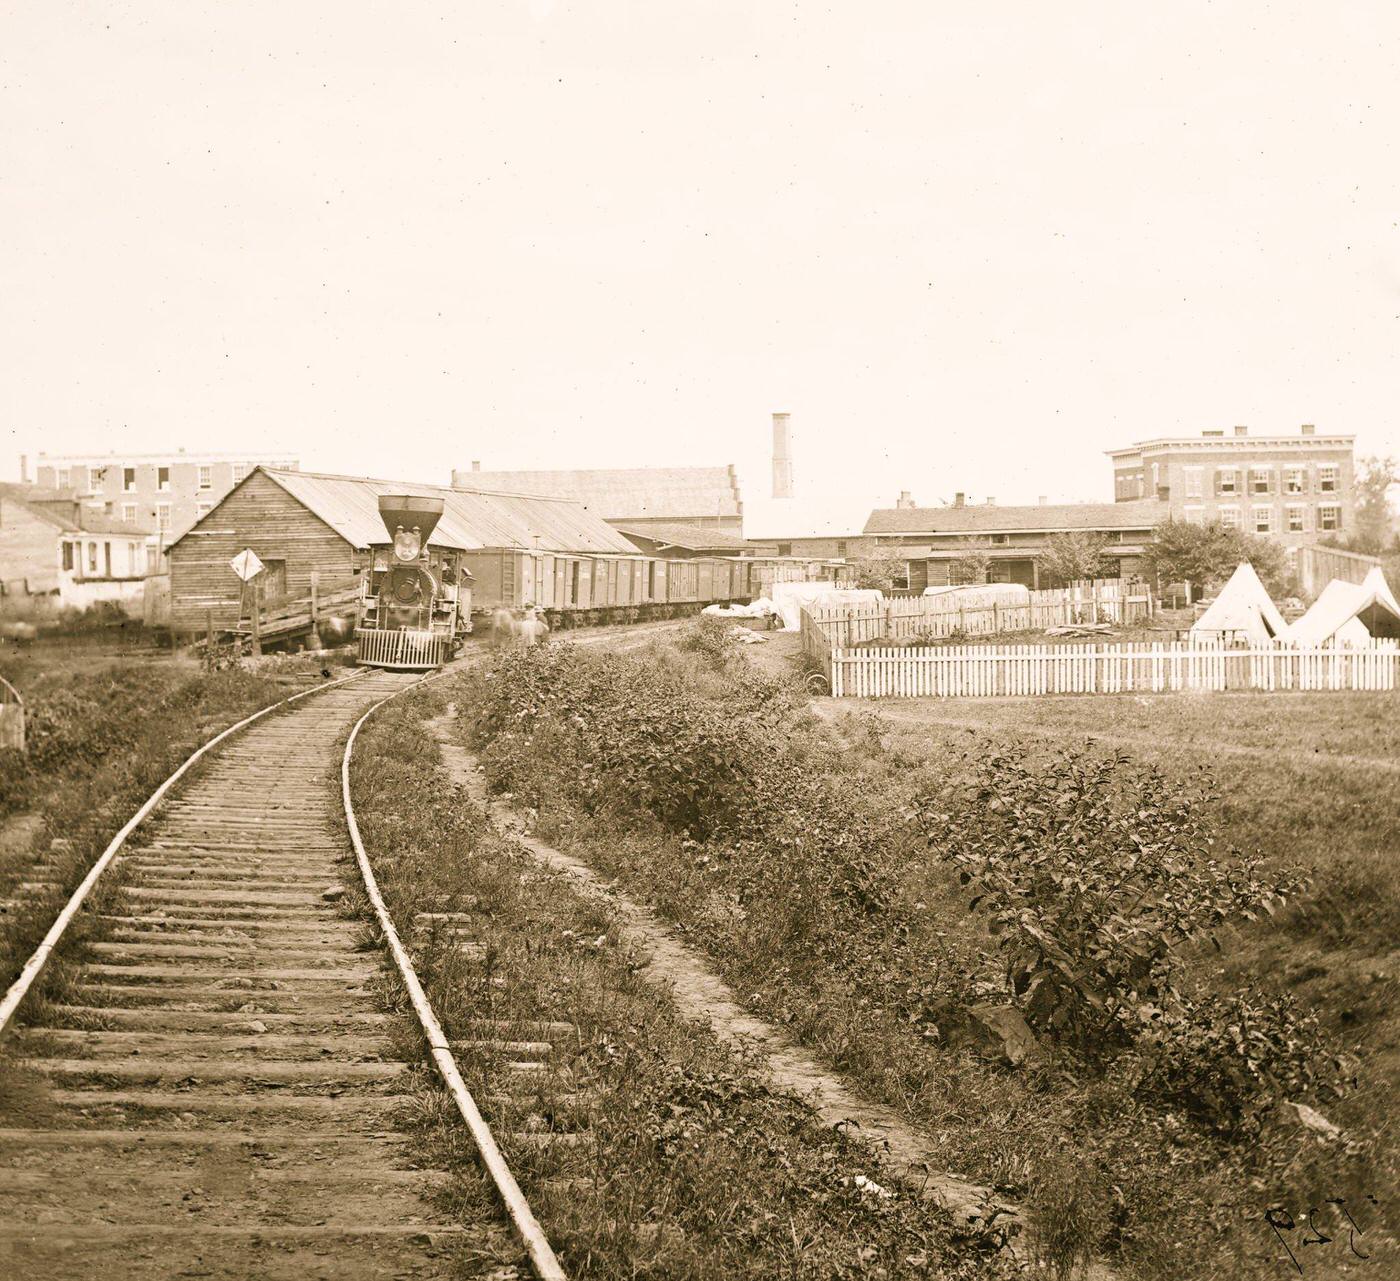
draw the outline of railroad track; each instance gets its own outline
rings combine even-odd
[[[416,682],[401,674],[371,672],[309,696],[296,707],[254,723],[210,752],[200,773],[176,788],[140,830],[143,844],[122,853],[123,883],[101,914],[99,941],[86,943],[75,978],[7,1035],[33,1085],[0,1101],[0,1274],[41,1281],[95,1277],[140,1281],[170,1278],[440,1278],[502,1266],[548,1278],[563,1276],[468,1095],[376,890],[362,849],[360,866],[439,1070],[469,1125],[502,1200],[464,1220],[432,1196],[446,1176],[418,1168],[394,1117],[424,1079],[421,1067],[397,1057],[369,987],[381,966],[363,928],[341,916],[336,905],[350,873],[330,773],[350,760],[337,743],[374,706]]]

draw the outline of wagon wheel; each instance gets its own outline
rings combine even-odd
[[[826,676],[818,672],[813,672],[806,675],[805,682],[810,692],[815,695],[824,696],[830,694],[830,685]]]

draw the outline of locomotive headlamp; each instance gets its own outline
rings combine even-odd
[[[393,544],[395,556],[397,560],[406,562],[418,560],[421,552],[421,531],[419,526],[414,526],[411,531],[407,531],[400,525],[395,528]]]

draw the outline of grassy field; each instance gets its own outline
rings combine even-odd
[[[942,1168],[994,1184],[1028,1206],[1042,1255],[1059,1266],[1092,1251],[1134,1278],[1272,1277],[1289,1264],[1263,1213],[1278,1204],[1300,1212],[1338,1196],[1363,1209],[1364,1249],[1390,1262],[1368,1266],[1341,1249],[1307,1256],[1308,1276],[1382,1275],[1394,1263],[1395,1095],[1396,898],[1387,864],[1398,817],[1388,709],[1313,698],[1190,700],[1099,699],[993,703],[806,701],[786,636],[727,655],[715,639],[678,636],[621,658],[538,657],[468,681],[456,696],[477,718],[467,731],[492,784],[535,810],[540,834],[617,879],[701,946],[754,1011],[783,1026],[851,1081],[922,1127]],[[1154,1054],[1076,1050],[1073,1026],[1047,1038],[1047,1060],[1015,1070],[961,1047],[944,1034],[969,1006],[1010,996],[994,938],[947,857],[974,845],[986,812],[974,793],[992,749],[1034,781],[1042,775],[1102,852],[1129,854],[1144,831],[1138,815],[1173,807],[1172,779],[1199,790],[1170,821],[1191,847],[1192,867],[1243,866],[1229,847],[1261,853],[1264,868],[1311,870],[1314,884],[1275,920],[1216,930],[1221,949],[1185,947],[1181,983],[1214,1009],[1240,998],[1257,1011],[1292,995],[1300,1021],[1281,1033],[1291,1048],[1337,1067],[1303,1079],[1284,1074],[1231,1122],[1210,1121],[1169,1091],[1147,1088]],[[1058,770],[1092,733],[1101,736],[1082,760],[1101,763],[1112,780],[1099,799],[1072,798]],[[1270,1108],[1281,1097],[1319,1106],[1345,1133],[1325,1141]],[[918,814],[930,801],[958,818],[958,839],[931,850]],[[1230,1073],[1252,1053],[1227,1044],[1240,1029],[1221,1019],[1211,1069]],[[1074,881],[1073,828],[1053,835]],[[1339,1099],[1333,1087],[1352,1074],[1358,1083]],[[1040,818],[1056,829],[1053,805]]]

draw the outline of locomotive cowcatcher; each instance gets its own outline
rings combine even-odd
[[[384,542],[371,544],[369,564],[362,573],[357,628],[358,661],[361,665],[406,670],[423,670],[441,666],[457,654],[471,627],[471,576],[458,549],[427,544],[444,511],[443,499],[409,495],[379,496],[377,505],[388,536]]]

